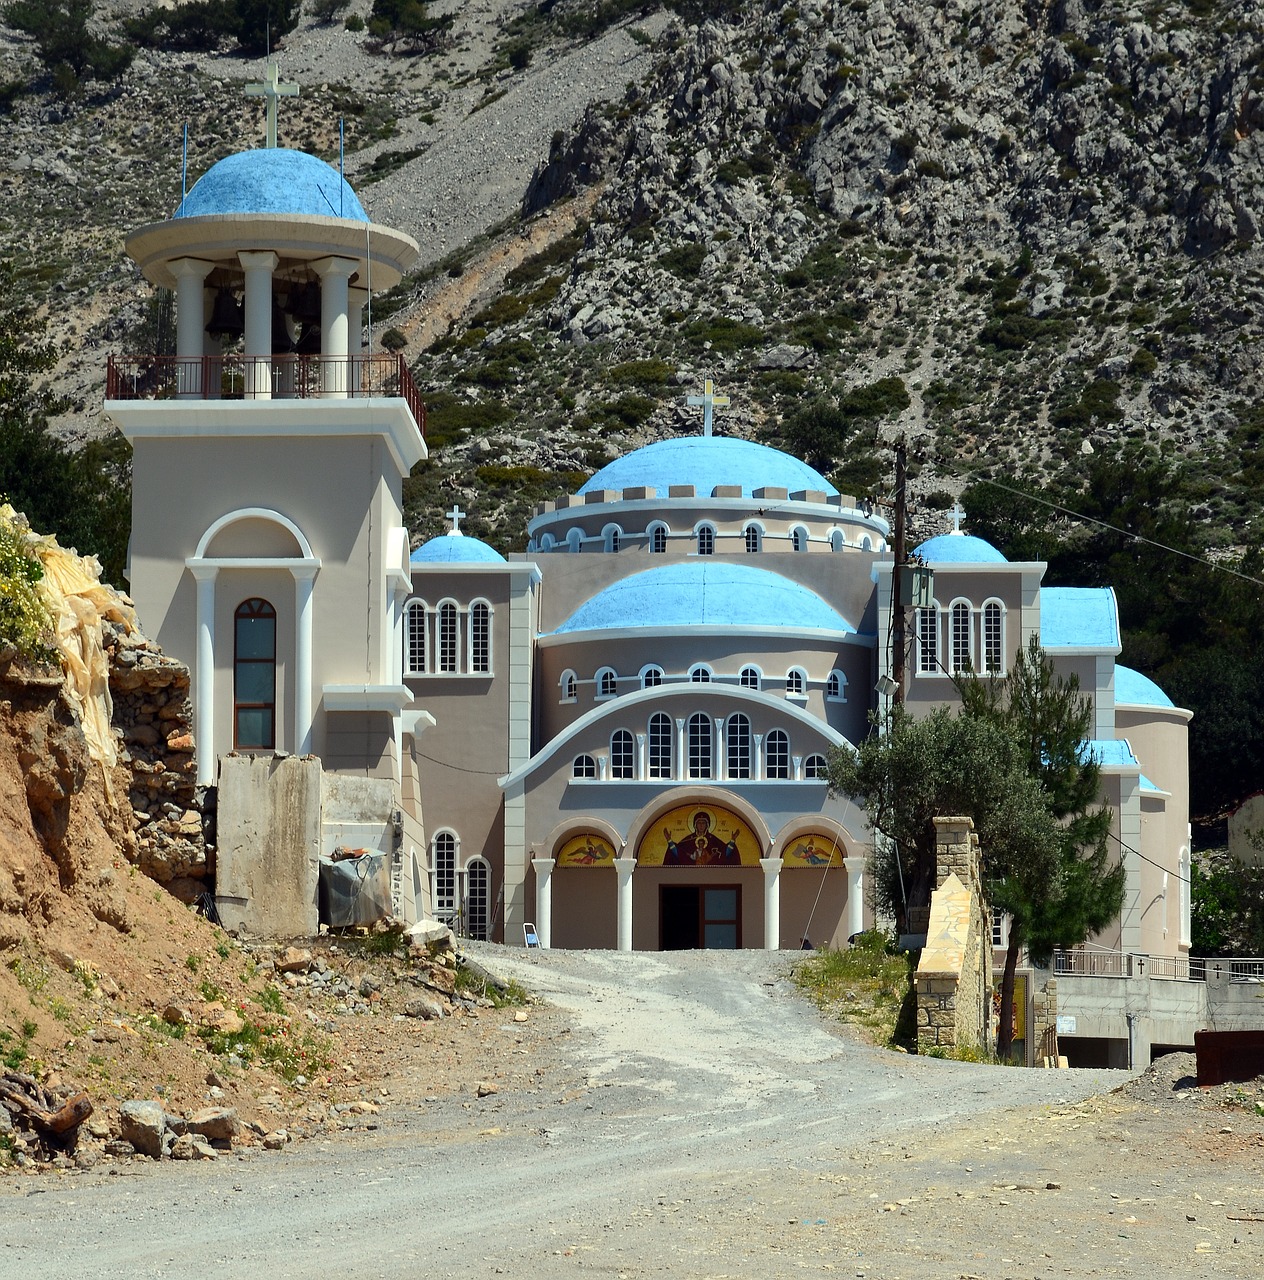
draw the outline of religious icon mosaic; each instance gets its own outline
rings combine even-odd
[[[586,832],[570,837],[560,848],[556,857],[556,866],[563,867],[614,866],[615,850],[606,838],[594,833]]]
[[[640,865],[673,867],[724,866],[758,866],[762,851],[744,818],[720,806],[692,804],[671,809],[660,816],[642,838],[637,850],[637,861]]]
[[[819,832],[808,832],[792,838],[787,844],[783,854],[784,868],[839,866],[844,866],[844,850],[835,837]]]

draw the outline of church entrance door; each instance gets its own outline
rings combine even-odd
[[[741,887],[736,885],[720,886],[674,885],[660,885],[660,950],[702,949],[737,949],[741,947]]]

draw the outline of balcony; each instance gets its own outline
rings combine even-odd
[[[275,400],[388,397],[403,398],[419,430],[425,435],[425,407],[403,356],[382,354],[329,357],[284,354],[265,359],[231,355],[187,359],[173,356],[110,356],[108,360],[106,399],[116,401],[143,400]]]

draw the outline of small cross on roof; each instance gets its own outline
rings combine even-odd
[[[299,85],[295,83],[282,83],[279,78],[279,66],[275,59],[269,58],[266,64],[265,76],[263,82],[246,84],[245,89],[246,96],[266,98],[267,139],[266,146],[272,149],[277,148],[277,103],[281,96],[299,96]]]
[[[717,407],[727,407],[731,400],[726,396],[715,396],[713,382],[709,378],[704,381],[704,390],[702,395],[687,395],[687,406],[703,406],[703,437],[712,437],[713,429],[713,409]]]
[[[462,536],[459,526],[459,521],[468,514],[459,508],[459,504],[454,503],[452,510],[444,514],[452,521],[452,527],[449,532],[449,536]]]
[[[958,535],[962,535],[961,524],[965,517],[967,516],[958,499],[948,514],[953,521],[953,526],[952,533]]]

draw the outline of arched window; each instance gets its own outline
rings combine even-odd
[[[697,542],[697,554],[701,556],[710,556],[714,554],[715,546],[715,528],[707,523],[698,527],[696,534]]]
[[[540,547],[543,552],[550,552],[554,550],[556,542],[553,534],[545,532],[540,539]]]
[[[590,754],[581,754],[574,758],[572,776],[577,779],[595,779],[597,775],[597,767],[595,758]]]
[[[656,665],[647,665],[640,673],[641,686],[643,689],[662,686],[664,675],[663,669]]]
[[[574,702],[577,697],[577,677],[573,671],[568,670],[563,673],[559,681],[562,702]]]
[[[649,775],[651,779],[667,779],[672,777],[673,749],[672,724],[671,718],[665,713],[659,712],[652,716],[649,722],[648,749],[649,755]]]
[[[690,669],[689,675],[691,682],[700,683],[709,683],[712,679],[712,671],[704,664],[698,664]]]
[[[749,665],[742,668],[739,679],[740,687],[759,691],[761,687],[761,674],[758,668]]]
[[[795,526],[791,533],[792,547],[794,552],[802,552],[807,550],[808,544],[808,531],[802,526]]]
[[[490,936],[490,866],[482,856],[475,856],[468,861],[466,869],[466,936],[477,940],[488,941]]]
[[[751,554],[760,552],[762,545],[762,531],[758,525],[751,523],[744,528],[745,551]]]
[[[582,531],[577,527],[573,527],[568,531],[566,539],[569,552],[576,553],[580,552],[583,538]]]
[[[598,699],[607,699],[615,697],[617,693],[617,677],[614,669],[606,667],[599,670],[595,679],[597,691],[596,695]]]
[[[951,663],[953,675],[973,669],[971,635],[971,612],[969,604],[963,601],[953,603],[951,610]]]
[[[252,597],[239,605],[235,612],[234,718],[234,747],[246,750],[275,748],[276,688],[276,610],[267,600]]]
[[[443,673],[454,673],[458,671],[459,620],[457,606],[451,600],[441,603],[438,610],[438,670]]]
[[[790,779],[790,769],[789,740],[785,731],[778,729],[770,731],[766,739],[765,774],[768,779]]]
[[[457,837],[450,831],[440,831],[434,835],[431,848],[432,868],[433,906],[435,919],[446,922],[452,919],[456,911],[456,879]]]
[[[786,693],[788,697],[800,698],[806,695],[806,676],[802,669],[792,668],[787,672],[786,681]]]
[[[1002,605],[997,601],[989,601],[983,607],[983,655],[985,672],[1000,673],[1004,671],[1004,615]]]
[[[634,763],[634,746],[633,735],[628,730],[618,730],[612,735],[610,751],[611,777],[615,779],[631,779],[635,776]]]
[[[422,675],[426,673],[428,652],[427,637],[427,614],[425,601],[418,599],[408,601],[405,612],[405,642],[404,665],[406,675]]]
[[[817,753],[807,756],[804,767],[804,777],[808,780],[823,780],[827,778],[827,764],[825,756]]]
[[[620,550],[621,540],[621,529],[616,525],[610,525],[603,529],[603,534],[605,551],[609,553],[616,553]]]
[[[846,702],[847,677],[840,671],[832,670],[827,678],[826,689],[826,699],[830,701]]]
[[[668,529],[666,525],[661,523],[656,523],[649,528],[649,550],[655,554],[662,554],[666,552],[667,548]]]
[[[491,668],[490,655],[491,633],[490,621],[491,611],[487,602],[477,601],[470,606],[469,625],[469,671],[476,673],[490,673]]]
[[[842,531],[837,529],[830,532],[830,545],[832,551],[837,552],[841,551],[846,544],[844,535]]]
[[[917,638],[918,670],[920,674],[935,674],[939,668],[938,644],[939,626],[939,610],[935,607],[917,610]]]
[[[741,713],[736,713],[729,717],[726,727],[726,756],[727,774],[730,779],[749,779],[752,775],[752,737],[750,718]]]
[[[713,756],[712,745],[713,731],[710,717],[699,711],[691,716],[688,723],[688,776],[692,779],[711,778]]]
[[[872,551],[873,547],[872,541],[869,536],[864,536],[861,540],[860,545],[860,549],[867,552]]]

